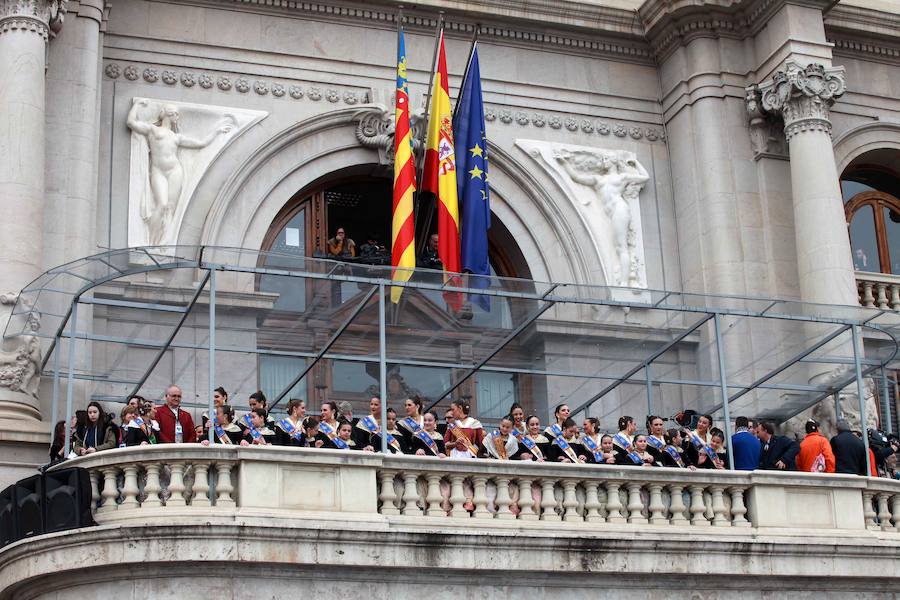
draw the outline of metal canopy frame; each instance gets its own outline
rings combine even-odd
[[[41,373],[52,376],[52,423],[57,419],[60,377],[66,377],[67,444],[75,380],[107,377],[75,372],[75,346],[79,340],[156,348],[156,354],[140,378],[128,381],[137,393],[169,349],[182,348],[209,352],[209,408],[211,415],[216,352],[245,352],[257,355],[292,356],[306,359],[306,364],[273,401],[274,408],[323,358],[378,364],[381,396],[386,397],[387,364],[436,367],[466,371],[430,405],[453,394],[462,384],[480,371],[568,377],[609,382],[603,389],[580,402],[570,414],[584,412],[622,384],[645,385],[649,412],[653,409],[653,384],[720,388],[721,400],[711,412],[724,411],[726,444],[730,445],[730,404],[754,390],[777,390],[808,394],[807,408],[854,383],[862,401],[862,379],[881,369],[883,388],[887,388],[884,370],[897,358],[900,338],[900,315],[890,310],[807,304],[792,301],[741,296],[720,296],[656,290],[638,290],[490,277],[487,286],[472,285],[475,276],[444,281],[442,272],[418,269],[408,281],[392,281],[392,268],[337,263],[333,261],[237,248],[195,246],[130,248],[106,251],[48,271],[21,291],[3,337],[34,336],[45,340]],[[225,273],[299,278],[316,281],[351,282],[371,288],[317,352],[274,350],[255,347],[216,346],[216,275]],[[642,326],[648,334],[640,343],[653,343],[652,351],[623,373],[572,373],[559,370],[490,365],[496,356],[523,333],[541,326],[539,319],[551,309],[564,304],[588,305],[595,308],[674,313],[682,320],[693,312],[702,316],[686,326]],[[388,356],[385,294],[394,286],[438,292],[449,291],[538,303],[499,342],[471,363]],[[724,317],[784,320],[836,326],[833,330],[748,384],[728,382],[722,324]],[[180,314],[176,324],[163,342],[95,333],[78,331],[78,305],[105,306]],[[190,276],[184,280],[198,282],[187,305],[94,297],[89,292],[105,284],[155,272],[180,270]],[[718,379],[654,377],[651,368],[660,357],[697,337],[701,328],[712,320],[712,340],[717,356]],[[378,356],[331,353],[331,348],[378,293]],[[823,386],[805,383],[771,381],[795,365],[817,362],[847,366],[846,374]],[[209,284],[209,343],[175,342],[176,337]],[[848,331],[852,335],[852,357],[812,355]],[[874,358],[863,356],[862,331],[882,340],[883,354]],[[61,342],[67,340],[66,366],[62,368]],[[658,340],[660,331],[668,332],[668,339]],[[453,316],[451,326],[465,327]],[[273,258],[283,267],[270,266]],[[645,377],[634,377],[643,369]],[[587,322],[568,321],[580,326]]]

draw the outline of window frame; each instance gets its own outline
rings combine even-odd
[[[900,199],[882,191],[865,191],[855,195],[845,203],[845,217],[852,248],[852,238],[850,237],[852,220],[856,212],[866,206],[872,206],[875,227],[876,243],[881,267],[880,274],[892,274],[889,246],[884,218],[883,208],[887,208],[900,214]]]

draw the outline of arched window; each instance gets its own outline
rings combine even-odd
[[[841,185],[849,231],[854,268],[858,271],[874,272],[900,275],[900,181],[890,173],[879,169],[856,169],[842,179]]]

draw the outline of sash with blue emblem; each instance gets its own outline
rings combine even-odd
[[[373,417],[370,415],[362,418],[361,421],[366,430],[375,435],[380,435],[380,429]],[[399,443],[393,435],[387,432],[387,441],[388,445],[395,449],[397,453],[403,453]]]
[[[584,444],[592,453],[596,462],[596,463],[600,464],[605,462],[600,448],[592,438],[585,434],[582,438]]]
[[[558,424],[553,424],[550,428],[551,432],[554,436],[557,444],[564,453],[571,461],[575,463],[579,462],[578,458],[570,444],[564,439],[562,431]]]
[[[287,418],[282,418],[279,422],[283,430],[292,438],[302,442],[303,440],[303,434],[302,430],[293,426]]]
[[[516,430],[514,430],[516,437],[529,451],[537,459],[543,459],[544,457],[540,449],[534,441],[528,437],[528,435]]]
[[[252,439],[255,441],[262,440],[262,443],[266,443],[262,435],[252,424],[250,414],[245,414],[242,418],[242,420],[247,427]]]
[[[322,420],[319,424],[319,430],[326,435],[333,444],[339,449],[348,449],[349,447],[344,441],[337,436],[336,430]]]

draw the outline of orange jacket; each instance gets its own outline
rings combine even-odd
[[[800,451],[796,459],[797,471],[802,472],[810,472],[816,457],[820,454],[824,455],[825,463],[825,473],[835,473],[835,458],[829,441],[822,435],[818,432],[812,432],[803,439],[800,444]]]

